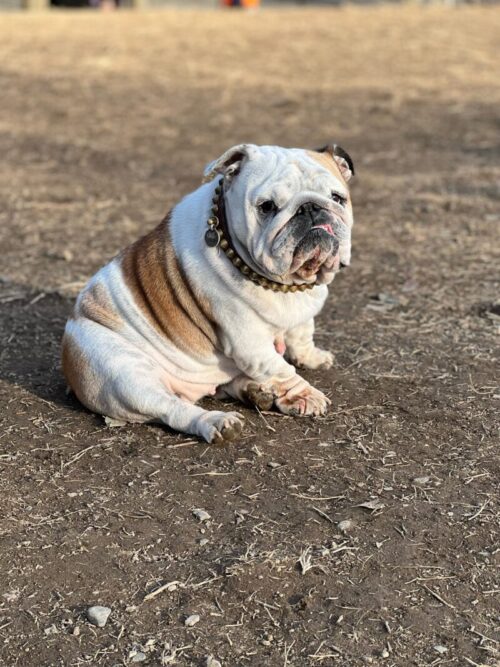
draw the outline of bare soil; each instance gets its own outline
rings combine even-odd
[[[0,401],[0,664],[10,667],[126,665],[132,664],[202,666],[210,654],[227,667],[498,665],[498,398],[500,143],[497,8],[426,8],[394,7],[229,12],[57,13],[0,17]],[[64,324],[80,286],[117,251],[153,226],[180,197],[198,186],[204,164],[240,141],[311,147],[337,141],[352,154],[359,173],[352,190],[356,216],[353,265],[336,279],[318,325],[318,342],[337,353],[334,369],[305,375],[333,399],[332,411],[322,419],[295,419],[243,410],[248,425],[240,443],[217,449],[152,425],[110,428],[65,392],[58,351]],[[90,604],[105,604],[113,610],[105,628],[91,627],[84,614]],[[203,508],[212,518],[202,524],[192,512]],[[183,623],[191,613],[201,617],[192,628]]]

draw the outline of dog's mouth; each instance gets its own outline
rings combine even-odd
[[[327,223],[314,226],[306,236],[299,242],[294,251],[290,270],[290,274],[294,275],[307,282],[314,282],[322,269],[330,271],[338,264],[339,248],[339,241],[335,236],[332,228],[330,224]]]
[[[325,209],[309,204],[302,207],[285,224],[274,238],[271,253],[272,257],[284,260],[282,265],[284,270],[279,275],[295,282],[301,282],[322,284],[329,282],[339,267],[339,253],[340,243],[345,237],[345,225],[343,220]]]

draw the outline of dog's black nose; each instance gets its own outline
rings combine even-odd
[[[340,262],[340,269],[346,268],[349,265],[342,262]]]
[[[297,209],[297,214],[303,215],[307,213],[311,213],[316,212],[320,210],[320,206],[315,203],[311,202],[307,202],[303,204]]]

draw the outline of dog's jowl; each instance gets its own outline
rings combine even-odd
[[[63,368],[67,381],[81,402],[96,413],[127,421],[160,421],[179,431],[198,435],[213,443],[236,438],[242,430],[242,417],[238,412],[208,411],[195,404],[203,396],[232,397],[265,409],[273,408],[290,415],[323,415],[331,401],[297,374],[295,365],[313,369],[331,367],[333,356],[313,345],[314,317],[320,312],[327,295],[327,287],[341,266],[349,265],[353,218],[348,183],[354,171],[349,155],[338,146],[328,146],[319,151],[242,144],[231,148],[206,168],[204,184],[179,202],[158,227],[123,251],[93,277],[78,298],[63,338]]]

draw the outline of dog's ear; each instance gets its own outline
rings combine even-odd
[[[203,183],[208,182],[215,178],[217,174],[222,174],[226,180],[230,180],[239,172],[244,161],[250,158],[255,151],[255,146],[251,144],[239,144],[229,149],[218,158],[207,165],[204,171]]]
[[[349,154],[341,146],[334,144],[329,144],[317,150],[318,152],[325,153],[329,153],[337,164],[345,181],[348,182],[355,173],[353,162]]]

